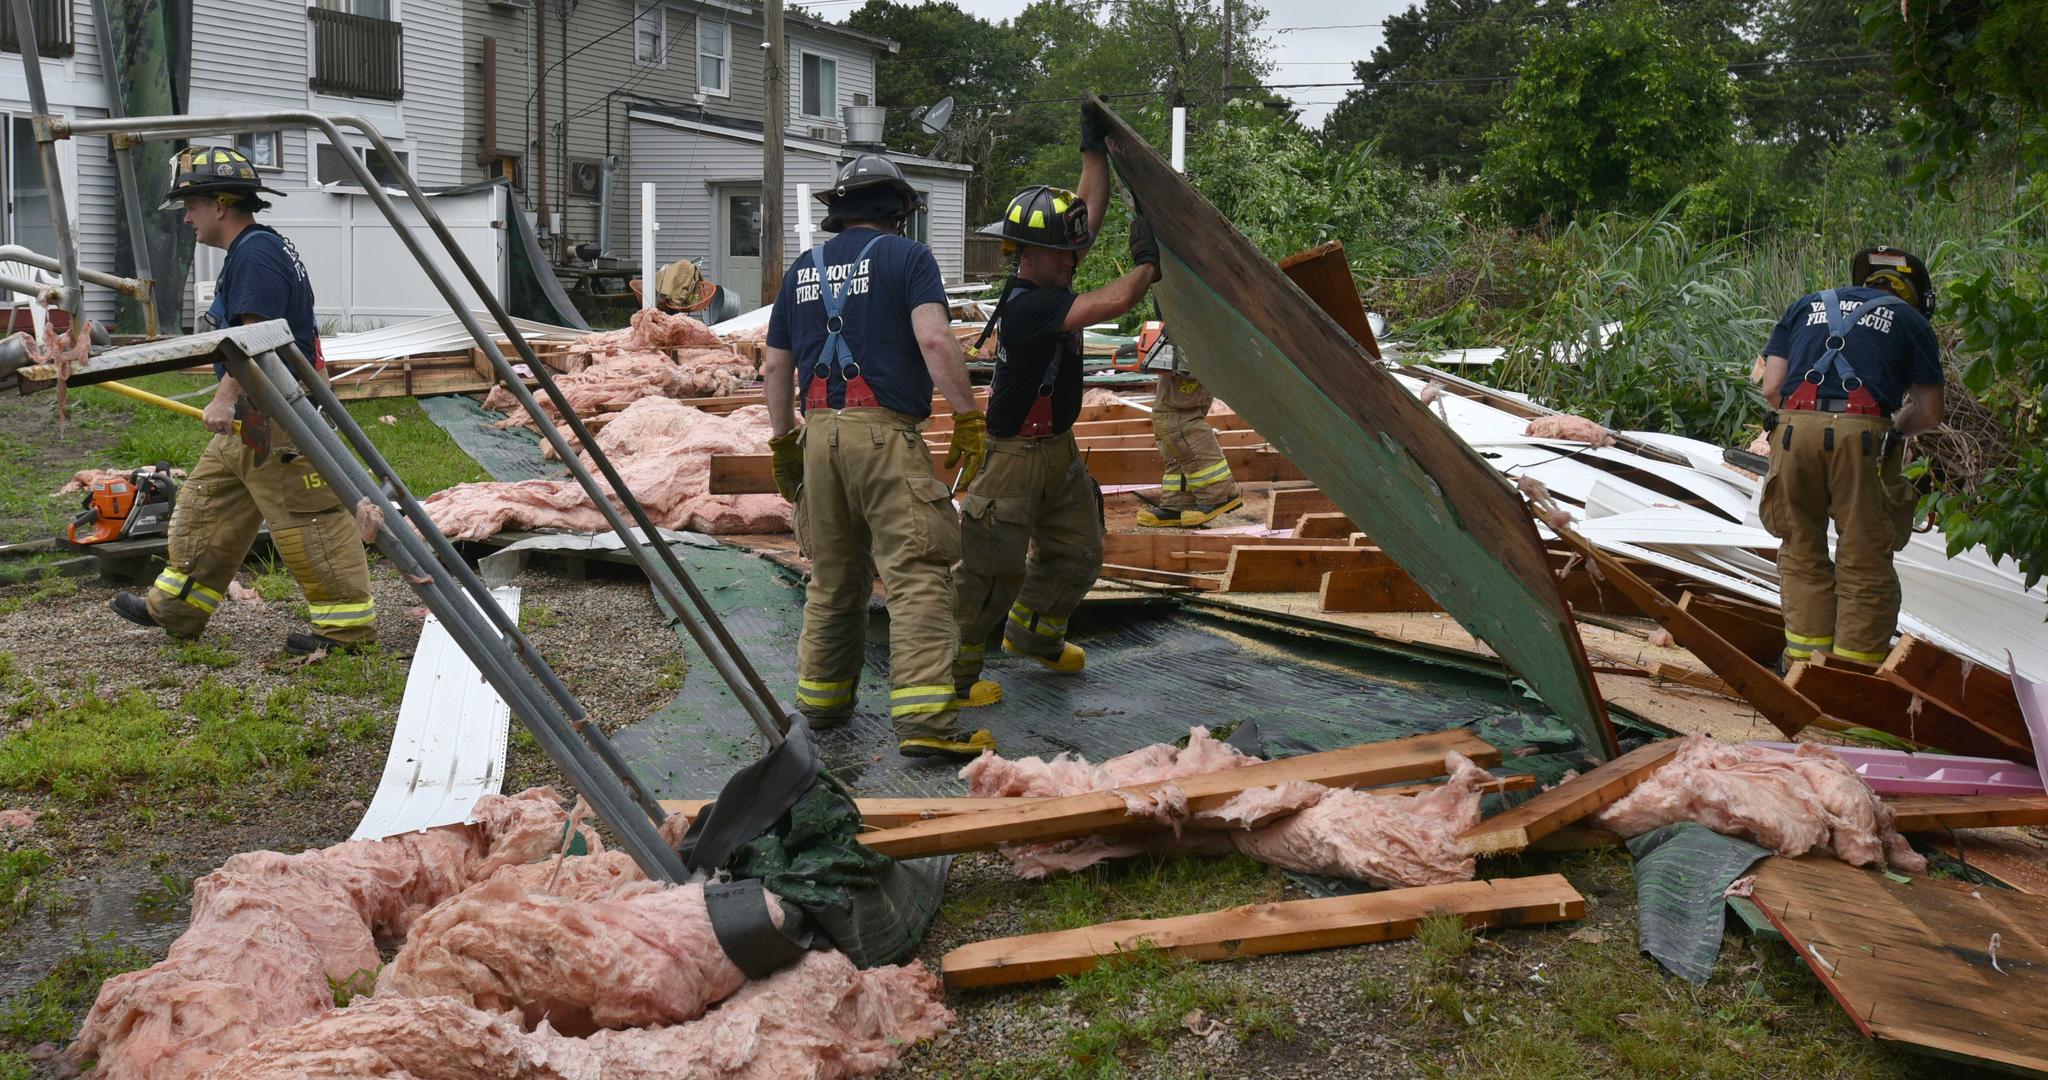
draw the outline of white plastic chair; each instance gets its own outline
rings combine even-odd
[[[21,295],[10,290],[0,289],[0,294],[4,294],[8,331],[12,332],[14,314],[23,302],[29,304],[36,341],[43,340],[47,328],[48,308],[38,297]],[[17,261],[0,261],[0,274],[37,285],[61,285],[61,279],[52,272]]]

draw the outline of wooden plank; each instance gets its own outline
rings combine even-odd
[[[1831,666],[1797,663],[1790,668],[1787,683],[1831,714],[1916,743],[1956,754],[2004,759],[2032,765],[2034,761],[2030,744],[2014,744],[1924,698],[1916,710],[1912,691],[1881,678]]]
[[[2031,741],[2011,679],[2003,672],[1980,665],[1971,664],[1922,639],[1905,634],[1879,669],[1880,676],[1958,715],[1965,717],[2002,740],[2030,746]]]
[[[1901,885],[1876,872],[1849,866],[1827,854],[1792,859],[1768,858],[1757,868],[1754,900],[1866,1036],[1911,1046],[1928,1052],[2037,1073],[2048,1072],[2048,900],[2018,892],[1919,878]],[[1997,935],[1996,965],[1989,946]]]
[[[978,812],[1042,800],[1042,797],[859,797],[854,800],[864,825],[873,828],[891,828],[915,822]],[[1479,785],[1477,789],[1482,792],[1515,791],[1535,786],[1534,776],[1518,773],[1494,778]],[[661,805],[668,812],[692,821],[713,799],[662,800]],[[1369,793],[1378,796],[1415,796],[1442,787],[1440,782],[1370,788]]]
[[[1135,533],[1110,533],[1104,536],[1104,562],[1130,567],[1147,568],[1185,573],[1198,570],[1222,570],[1227,563],[1230,552],[1240,547],[1281,546],[1297,547],[1311,543],[1284,537],[1261,537],[1154,531]]]
[[[1085,453],[1114,449],[1138,449],[1157,446],[1156,437],[1147,432],[1143,433],[1092,435],[1077,438],[1078,447]],[[1218,445],[1225,448],[1262,446],[1267,442],[1259,432],[1248,430],[1216,432]],[[950,432],[926,433],[927,446],[936,449],[950,445]]]
[[[1334,570],[1361,570],[1393,566],[1392,561],[1380,549],[1343,546],[1246,546],[1233,549],[1227,562],[1223,592],[1313,592],[1321,587],[1323,575]]]
[[[1929,832],[1953,829],[2048,825],[2048,794],[2021,795],[1904,796],[1886,801],[1895,814],[1897,830],[1901,832]]]
[[[1746,699],[1785,736],[1793,737],[1810,725],[1839,729],[1845,725],[1827,716],[1817,704],[1779,678],[1670,600],[1613,556],[1590,545],[1570,527],[1557,530],[1560,537],[1583,556],[1596,563],[1603,578],[1671,633],[1678,644],[1690,651]]]
[[[1294,536],[1299,539],[1334,539],[1347,540],[1358,531],[1347,515],[1340,512],[1303,514],[1293,525]]]
[[[1270,529],[1288,528],[1308,513],[1341,513],[1334,502],[1319,489],[1307,488],[1275,489],[1271,494],[1266,525]]]
[[[1268,438],[1461,623],[1477,629],[1592,752],[1605,759],[1617,751],[1594,681],[1527,509],[1494,467],[1430,411],[1266,258],[1131,128],[1097,98],[1085,103],[1111,134],[1111,163],[1137,203],[1173,226],[1160,235],[1163,276],[1154,289],[1162,309],[1173,312],[1176,340],[1196,350],[1201,379]]]
[[[1220,576],[1188,572],[1169,571],[1148,567],[1139,567],[1106,562],[1100,568],[1101,577],[1129,581],[1143,581],[1204,591],[1221,590],[1223,583]]]
[[[1392,612],[1397,611],[1434,612],[1443,610],[1406,572],[1396,565],[1356,570],[1338,570],[1327,572],[1322,577],[1319,598],[1321,610],[1328,612]]]
[[[1122,920],[1078,929],[976,942],[950,950],[941,960],[942,979],[949,988],[985,987],[1037,981],[1087,972],[1109,958],[1147,948],[1181,959],[1212,961],[1384,942],[1413,936],[1423,919],[1436,914],[1456,915],[1472,928],[1529,925],[1583,918],[1585,901],[1562,876],[1555,874],[1427,886],[1330,898],[1262,903],[1176,918]]]
[[[1299,779],[1328,786],[1371,786],[1442,775],[1444,754],[1456,750],[1484,767],[1499,764],[1500,752],[1462,728],[1448,731],[1306,755],[1158,783],[1135,785],[1118,792],[1100,792],[1034,801],[1031,805],[934,820],[863,834],[862,843],[898,859],[981,850],[1012,842],[1041,842],[1144,826],[1151,820],[1130,814],[1124,795],[1142,796],[1170,783],[1184,795],[1190,812],[1217,806],[1245,790]]]
[[[1612,804],[1640,784],[1678,752],[1683,740],[1666,740],[1645,745],[1605,763],[1590,772],[1563,783],[1499,815],[1483,821],[1458,837],[1466,849],[1476,854],[1487,855],[1517,851]]]
[[[1769,622],[1749,617],[1740,609],[1723,604],[1690,590],[1680,593],[1678,605],[1759,664],[1775,664],[1784,647],[1782,620],[1775,618]]]
[[[1357,285],[1339,240],[1333,240],[1282,258],[1277,265],[1314,303],[1334,320],[1375,360],[1381,359],[1381,353],[1370,326]]]
[[[1101,485],[1158,484],[1163,468],[1163,460],[1156,447],[1089,451],[1084,457],[1091,474]],[[716,494],[757,494],[774,492],[770,454],[712,455],[709,492]],[[1241,483],[1302,480],[1302,472],[1278,452],[1261,447],[1227,447],[1223,450],[1236,480]],[[935,475],[943,471],[943,450],[932,455]]]

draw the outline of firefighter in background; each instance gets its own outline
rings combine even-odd
[[[798,707],[815,729],[838,726],[854,713],[873,580],[878,571],[886,589],[890,628],[890,710],[901,754],[969,759],[995,746],[991,733],[961,729],[949,665],[956,639],[951,565],[960,555],[959,523],[948,486],[936,478],[918,425],[930,415],[935,385],[955,411],[948,465],[959,463],[961,484],[972,482],[986,451],[986,423],[975,402],[935,258],[926,246],[899,235],[905,220],[918,206],[916,194],[894,164],[878,154],[862,154],[845,164],[821,199],[828,209],[822,229],[839,235],[795,259],[773,304],[762,371],[774,438],[770,442],[778,491],[795,504],[799,545],[813,563],[798,646]],[[791,390],[800,381],[805,424],[797,428]]]
[[[238,416],[248,429],[264,423],[223,366],[217,365],[218,386],[202,417],[212,437],[179,494],[170,525],[168,563],[145,596],[120,592],[110,603],[115,614],[140,625],[161,627],[174,638],[198,638],[266,523],[273,544],[306,597],[313,632],[288,634],[283,648],[293,655],[357,648],[374,640],[376,630],[366,557],[353,515],[281,429],[270,427],[267,453],[233,432]],[[218,327],[286,319],[300,351],[321,368],[312,286],[291,242],[253,217],[269,207],[262,194],[283,194],[261,186],[254,165],[233,148],[192,147],[177,154],[166,211],[181,209],[198,242],[227,251],[205,320]]]
[[[998,346],[988,413],[990,443],[988,467],[960,498],[964,555],[958,578],[959,649],[952,672],[962,705],[983,706],[1002,700],[1000,684],[980,678],[987,648],[1000,628],[1004,648],[1066,674],[1085,668],[1085,652],[1066,638],[1068,618],[1095,581],[1102,562],[1102,497],[1079,452],[1072,428],[1082,407],[1082,328],[1133,310],[1158,276],[1158,249],[1144,218],[1134,218],[1131,231],[1132,270],[1104,287],[1077,296],[1070,288],[1076,268],[1091,246],[1108,204],[1109,178],[1104,131],[1084,107],[1082,118],[1083,166],[1078,193],[1045,186],[1027,188],[1009,203],[1001,220],[980,231],[1000,236],[1017,263],[982,340],[993,330]]]
[[[1935,296],[1929,274],[1917,256],[1880,246],[1854,256],[1851,277],[1856,285],[1803,296],[1784,313],[1765,346],[1764,397],[1777,411],[1766,427],[1772,449],[1759,510],[1764,526],[1781,540],[1778,560],[1786,642],[1780,669],[1820,651],[1867,664],[1881,663],[1887,655],[1900,607],[1900,590],[1892,555],[1909,541],[1918,491],[1900,474],[1902,440],[1937,427],[1944,417],[1943,369],[1931,319]],[[1831,562],[1828,541],[1830,520],[1838,534]]]
[[[1137,523],[1149,527],[1200,527],[1244,504],[1218,438],[1206,419],[1215,397],[1194,374],[1186,369],[1183,350],[1167,341],[1163,332],[1147,355],[1159,358],[1146,366],[1162,365],[1153,405],[1152,422],[1156,442],[1164,462],[1161,499],[1139,511]]]

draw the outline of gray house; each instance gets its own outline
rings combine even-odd
[[[758,302],[763,155],[764,25],[760,6],[740,0],[574,0],[464,0],[464,181],[511,176],[524,209],[539,212],[542,188],[558,254],[567,257],[581,245],[594,245],[606,261],[638,265],[640,184],[657,185],[657,260],[692,259],[749,306]],[[789,100],[785,106],[785,259],[800,254],[798,184],[821,188],[849,153],[845,109],[872,104],[876,70],[897,48],[893,41],[793,13],[785,21]],[[966,166],[890,151],[927,198],[928,210],[911,223],[912,233],[932,247],[948,280],[959,280],[964,269]],[[536,174],[544,132],[548,139],[546,176]]]

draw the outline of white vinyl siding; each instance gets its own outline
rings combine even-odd
[[[726,22],[700,18],[697,31],[698,49],[698,87],[705,94],[729,98],[731,91],[731,36],[729,26]]]
[[[875,91],[875,52],[870,46],[833,35],[792,28],[789,33],[789,49],[793,59],[788,112],[791,133],[799,138],[808,134],[812,128],[830,129],[829,138],[840,138],[843,131],[843,108],[855,104],[857,99],[873,104]],[[805,65],[812,56],[830,60],[833,73],[830,99],[818,100],[824,86],[804,86]]]

